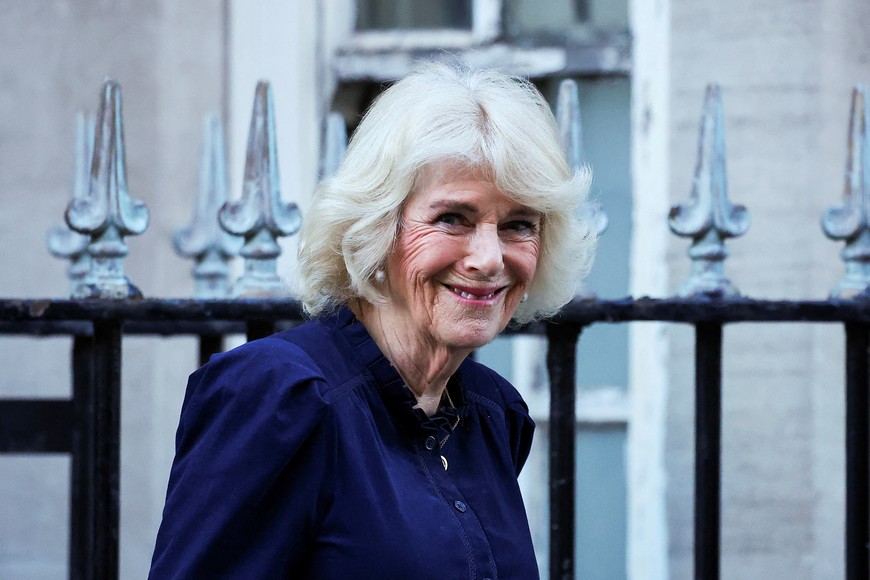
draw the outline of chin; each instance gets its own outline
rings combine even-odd
[[[503,309],[494,312],[489,308],[469,312],[468,308],[457,311],[443,311],[433,313],[432,319],[438,321],[432,331],[432,336],[444,346],[455,349],[464,349],[471,350],[490,344],[504,329],[510,320]]]
[[[470,326],[450,336],[444,337],[443,343],[454,348],[467,349],[476,349],[491,343],[498,335],[501,329],[491,328],[476,329]]]

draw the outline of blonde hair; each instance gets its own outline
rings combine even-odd
[[[541,213],[541,246],[535,277],[528,289],[528,299],[518,307],[513,319],[522,323],[553,314],[573,297],[576,285],[590,265],[596,239],[587,212],[580,212],[592,175],[586,167],[572,175],[560,144],[556,124],[547,102],[528,81],[491,70],[474,69],[429,62],[383,92],[367,111],[351,140],[339,170],[319,185],[300,234],[299,273],[296,292],[309,316],[359,298],[379,304],[387,300],[374,276],[384,266],[398,232],[403,206],[424,166],[447,160],[483,172],[507,197]]]

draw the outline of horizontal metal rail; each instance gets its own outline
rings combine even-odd
[[[72,453],[72,433],[74,425],[74,415],[73,402],[68,399],[0,399],[0,453]]]
[[[660,321],[696,324],[703,322],[737,323],[742,322],[870,322],[870,299],[776,301],[729,297],[723,298],[629,298],[614,300],[572,301],[553,319],[554,323],[573,323],[584,325],[599,322]],[[71,300],[67,299],[0,299],[0,321],[6,329],[11,329],[10,323],[42,322],[49,321],[66,324],[79,321],[118,320],[147,323],[158,333],[161,322],[170,322],[175,325],[181,322],[213,322],[216,330],[223,321],[266,320],[273,321],[302,320],[302,309],[297,301],[290,299],[193,300],[182,299]],[[545,332],[543,328],[533,325],[522,332]],[[168,326],[164,332],[176,335],[175,326]],[[191,326],[190,332],[198,331],[200,327]],[[32,332],[39,332],[34,324]]]

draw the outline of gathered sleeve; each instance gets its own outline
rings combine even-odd
[[[473,362],[475,368],[486,375],[498,394],[489,396],[496,400],[500,399],[504,414],[505,427],[507,431],[511,458],[515,469],[516,477],[520,474],[530,454],[535,428],[535,421],[531,418],[527,404],[515,387],[493,370]]]
[[[535,428],[535,424],[529,413],[526,403],[521,398],[508,404],[505,418],[510,436],[512,458],[516,471],[518,477],[530,453]]]
[[[333,417],[323,397],[324,383],[315,364],[300,348],[282,340],[272,338],[254,342],[217,356],[190,377],[176,437],[176,454],[171,471],[163,517],[158,535],[149,578],[158,579],[183,578],[284,578],[303,568],[318,525],[331,499],[327,481],[336,455]]]

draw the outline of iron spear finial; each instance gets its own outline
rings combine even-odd
[[[339,113],[333,111],[328,114],[326,118],[324,143],[321,164],[321,179],[331,176],[336,172],[342,161],[346,151],[348,140],[346,124],[343,116]]]
[[[257,86],[248,140],[245,171],[242,196],[239,201],[226,203],[219,212],[220,224],[228,233],[245,238],[240,253],[244,259],[244,272],[233,287],[232,294],[237,297],[279,297],[288,295],[287,288],[277,273],[277,259],[282,251],[276,239],[297,233],[301,224],[301,215],[296,203],[282,204],[280,191],[274,117],[271,88],[268,82],[260,81]]]
[[[848,155],[842,206],[828,209],[822,217],[822,229],[830,239],[846,241],[841,256],[845,264],[845,274],[830,293],[834,298],[850,298],[866,292],[870,289],[870,198],[870,143],[867,113],[867,86],[860,85],[853,88],[848,143]]]
[[[585,152],[578,84],[573,79],[565,79],[560,82],[556,110],[556,118],[560,135],[560,139],[571,173],[575,174],[587,170],[588,165]],[[581,216],[588,223],[596,238],[602,236],[608,225],[608,217],[600,206],[586,202],[581,207]],[[580,282],[576,291],[576,297],[584,299],[592,299],[597,295],[584,282]]]
[[[700,129],[698,161],[696,166],[690,202],[672,207],[669,216],[669,227],[676,235],[693,238],[688,254],[692,261],[690,276],[677,292],[681,296],[716,295],[729,297],[740,293],[724,273],[724,261],[728,256],[724,241],[728,238],[741,236],[748,230],[750,223],[748,211],[741,205],[732,205],[728,197],[726,167],[726,156],[722,101],[720,87],[714,84],[707,87]]]
[[[149,212],[144,203],[131,199],[127,185],[120,85],[115,80],[106,80],[102,89],[87,194],[70,202],[65,213],[67,224],[74,230],[90,237],[87,251],[91,259],[87,273],[76,285],[72,294],[74,298],[141,298],[141,293],[124,273],[123,261],[129,251],[123,237],[144,233],[149,221]]]
[[[84,278],[90,267],[90,257],[87,251],[90,238],[69,228],[65,225],[52,228],[48,233],[46,242],[50,253],[56,257],[66,259],[70,262],[67,272],[67,276],[71,283],[70,293],[74,292],[77,285]],[[93,115],[81,111],[76,117],[74,178],[71,199],[81,199],[86,197],[88,192],[90,176],[89,171],[93,154],[93,147],[95,128],[95,119]]]
[[[229,296],[229,262],[238,252],[242,240],[222,230],[218,220],[218,212],[227,200],[227,173],[223,126],[220,117],[214,113],[205,116],[203,123],[203,138],[201,152],[199,182],[194,214],[190,226],[176,231],[173,237],[174,248],[180,256],[196,260],[193,270],[194,284],[194,297],[202,299],[223,298]]]

